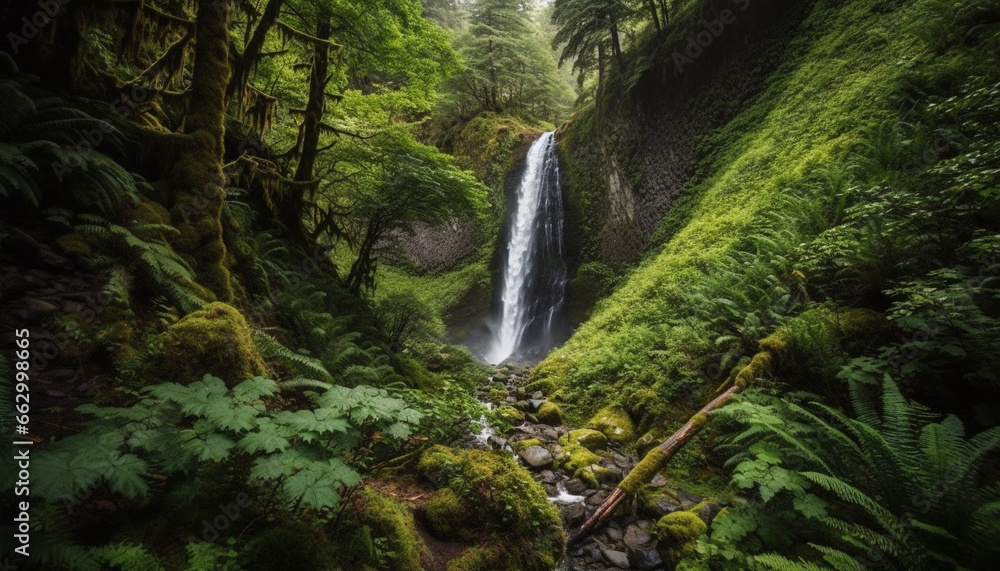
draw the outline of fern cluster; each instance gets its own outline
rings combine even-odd
[[[758,395],[722,408],[719,413],[745,428],[728,440],[734,468],[733,484],[756,495],[746,509],[730,512],[716,523],[704,550],[728,566],[748,566],[764,569],[883,569],[984,568],[998,556],[996,515],[1000,509],[1000,487],[985,485],[980,480],[985,461],[1000,448],[1000,426],[967,437],[962,421],[952,415],[940,419],[923,407],[907,401],[889,377],[878,387],[853,382],[851,392],[855,419],[817,402],[805,405]],[[793,549],[808,544],[810,549]]]

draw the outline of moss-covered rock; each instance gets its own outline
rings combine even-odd
[[[580,469],[574,473],[574,477],[579,479],[585,483],[589,488],[596,489],[604,485],[614,486],[620,479],[620,475],[613,470],[597,465],[591,465]]]
[[[541,486],[531,478],[530,473],[509,455],[487,451],[451,449],[441,446],[433,446],[422,455],[417,470],[432,480],[445,484],[421,509],[429,524],[441,531],[448,530],[478,542],[478,546],[455,559],[447,568],[456,570],[485,569],[535,570],[552,569],[563,554],[564,536],[559,511],[547,498]]]
[[[525,419],[524,413],[511,406],[505,406],[497,410],[496,414],[513,426],[523,423]]]
[[[540,440],[536,438],[532,438],[513,442],[511,444],[515,451],[519,451],[531,446],[541,446],[542,444]]]
[[[419,571],[421,567],[421,557],[426,549],[415,527],[413,515],[405,504],[392,497],[381,494],[373,488],[366,487],[352,497],[351,513],[354,530],[361,530],[362,539],[366,536],[370,540],[366,546],[364,541],[352,541],[356,559],[358,563],[378,562],[381,567],[401,571]],[[375,544],[381,544],[381,549],[375,549]]]
[[[599,411],[587,422],[586,427],[603,433],[610,441],[622,444],[629,443],[633,441],[635,437],[635,429],[633,421],[625,410],[619,406],[609,406]]]
[[[55,240],[55,246],[63,254],[82,257],[89,257],[92,253],[92,249],[90,245],[83,234],[77,233],[69,233],[61,236]]]
[[[420,506],[419,512],[426,522],[433,535],[444,541],[456,537],[466,537],[463,532],[467,529],[465,525],[468,515],[465,505],[455,491],[450,488],[444,488],[438,491]]]
[[[556,388],[555,382],[550,379],[542,379],[531,382],[523,388],[527,394],[531,394],[537,391],[541,392],[547,396],[551,396]]]
[[[240,552],[239,561],[241,568],[263,571],[283,571],[287,569],[293,569],[305,571],[324,571],[335,566],[333,551],[328,539],[314,527],[301,523],[275,527],[262,532],[253,537]]]
[[[582,468],[595,464],[601,460],[601,457],[579,444],[569,442],[563,446],[561,450],[555,458],[555,466],[562,469],[571,474]]]
[[[665,565],[669,569],[675,568],[679,562],[687,556],[695,552],[698,538],[708,530],[707,526],[697,514],[691,511],[679,511],[663,516],[656,525],[656,533],[659,540],[657,549],[661,556]]]
[[[580,445],[591,451],[596,452],[607,448],[608,439],[604,434],[596,430],[590,429],[576,429],[565,434],[559,438],[559,444],[565,447],[572,443]]]
[[[541,405],[535,415],[539,423],[555,426],[559,426],[563,423],[563,419],[561,410],[557,404],[547,401]]]
[[[200,379],[207,373],[223,379],[229,388],[246,379],[265,374],[266,370],[263,360],[251,337],[250,328],[241,313],[229,305],[215,301],[183,318],[171,326],[160,337],[163,351],[153,360],[146,376],[156,382],[175,382],[186,384]]]

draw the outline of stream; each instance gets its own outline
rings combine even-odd
[[[576,528],[594,513],[620,481],[638,462],[637,456],[610,442],[596,452],[600,459],[595,465],[604,468],[598,481],[587,482],[554,466],[563,450],[558,438],[577,428],[563,425],[555,426],[535,422],[534,413],[548,399],[539,392],[527,394],[523,386],[527,384],[528,369],[516,369],[507,374],[500,372],[486,379],[487,384],[476,391],[477,397],[489,411],[498,406],[510,406],[525,414],[526,420],[505,433],[496,430],[484,415],[475,423],[464,445],[514,455],[546,491],[549,500],[558,506],[567,533]],[[570,549],[558,569],[562,571],[594,571],[615,569],[664,570],[653,529],[659,518],[674,511],[690,509],[702,502],[702,498],[671,485],[661,474],[650,483],[658,492],[632,515],[624,507],[610,520],[609,524]],[[709,503],[697,514],[710,522],[721,508]],[[507,395],[499,400],[494,392],[492,401],[489,393],[502,382]],[[536,438],[540,445],[523,448],[518,443]]]

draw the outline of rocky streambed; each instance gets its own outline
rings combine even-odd
[[[543,390],[528,384],[526,369],[503,367],[475,394],[491,410],[492,424],[485,416],[480,422],[483,431],[469,436],[465,446],[503,451],[515,456],[544,488],[561,513],[567,533],[579,526],[591,516],[641,458],[626,450],[620,437],[631,429],[616,425],[613,418],[589,423],[591,427],[565,426],[559,406],[550,400]],[[723,508],[717,501],[703,498],[673,485],[659,473],[639,494],[633,507],[623,506],[605,527],[569,549],[559,569],[569,571],[592,571],[612,569],[669,570]]]

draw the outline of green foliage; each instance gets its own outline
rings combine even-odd
[[[484,550],[494,546],[504,548],[499,560],[494,560],[489,568],[519,570],[552,569],[563,554],[564,535],[558,510],[546,499],[544,491],[512,456],[484,451],[451,449],[435,445],[422,454],[418,469],[424,475],[445,487],[437,493],[441,498],[432,503],[432,512],[439,525],[455,530],[462,529],[464,537],[475,538]]]
[[[142,546],[126,543],[119,543],[89,550],[95,560],[102,564],[108,569],[124,571],[165,571],[157,559]]]
[[[219,379],[210,376],[186,386],[170,383],[144,388],[145,397],[130,408],[108,408],[86,405],[79,410],[96,417],[83,432],[52,445],[38,455],[39,477],[35,493],[49,501],[61,501],[104,481],[113,493],[136,499],[148,498],[150,473],[174,475],[195,471],[204,463],[252,462],[248,480],[284,493],[283,501],[318,509],[331,508],[339,503],[342,491],[360,482],[359,472],[372,460],[370,446],[377,438],[391,444],[406,439],[422,416],[406,403],[383,390],[364,386],[354,388],[336,387],[313,397],[315,408],[276,411],[268,408],[265,402],[274,397],[278,385],[273,381],[259,377],[242,382],[230,389]]]
[[[758,396],[728,405],[717,413],[738,421],[745,429],[729,439],[728,447],[737,451],[728,462],[734,466],[733,485],[758,492],[745,509],[730,511],[713,529],[711,541],[703,545],[703,551],[724,561],[739,562],[748,554],[775,551],[772,555],[750,557],[750,561],[787,565],[782,559],[794,545],[810,544],[812,552],[797,551],[810,565],[831,565],[835,568],[930,568],[942,563],[974,569],[995,557],[995,546],[984,539],[997,530],[986,517],[1000,497],[997,488],[981,484],[983,461],[1000,447],[1000,426],[967,438],[962,421],[953,415],[938,419],[921,406],[907,402],[891,379],[885,378],[879,399],[873,400],[863,384],[852,384],[851,394],[857,419],[818,403],[807,405]]]
[[[19,72],[9,53],[1,52],[0,57],[3,74],[0,83],[0,112],[5,118],[0,125],[0,196],[6,204],[13,205],[17,199],[36,208],[43,206],[59,206],[74,207],[112,217],[125,205],[137,201],[140,188],[147,186],[143,180],[128,172],[112,158],[97,149],[102,148],[118,156],[124,153],[124,136],[116,127],[67,102],[64,98],[36,86],[38,78]],[[64,190],[44,192],[46,188]]]

